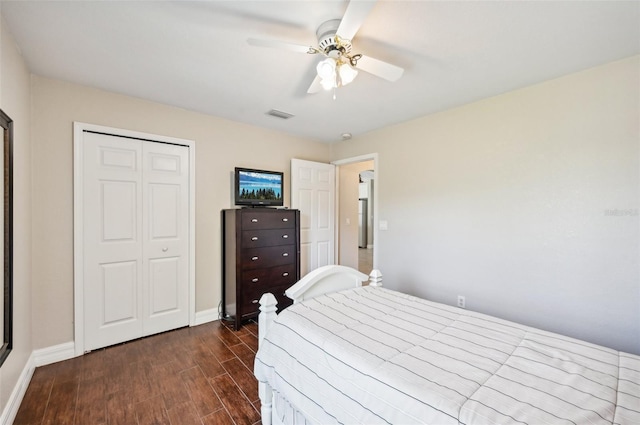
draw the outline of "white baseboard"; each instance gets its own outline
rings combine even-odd
[[[36,367],[42,366],[75,357],[75,346],[74,341],[33,351],[24,367],[0,417],[0,425],[11,425],[14,421]]]
[[[34,350],[33,354],[36,367],[42,366],[76,357],[75,352],[75,345],[74,340],[66,343],[61,344],[41,349]]]
[[[200,325],[206,323],[214,321],[219,319],[218,310],[217,308],[213,308],[206,310],[196,312],[195,317],[195,322],[194,326]]]
[[[11,425],[15,419],[22,401],[26,392],[32,376],[36,367],[35,364],[35,355],[32,353],[23,369],[2,413],[0,417],[0,425]]]

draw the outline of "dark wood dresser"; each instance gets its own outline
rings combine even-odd
[[[223,252],[223,318],[234,321],[237,331],[244,320],[256,317],[259,311],[259,299],[265,292],[271,292],[277,299],[279,311],[293,303],[283,292],[300,278],[300,215],[298,210],[267,208],[244,208],[222,210]]]

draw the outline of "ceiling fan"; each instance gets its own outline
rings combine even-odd
[[[306,93],[316,93],[322,89],[329,90],[349,84],[357,75],[359,70],[367,72],[376,76],[392,82],[396,81],[402,76],[404,69],[395,65],[358,53],[353,54],[351,40],[359,29],[375,3],[374,1],[350,1],[342,19],[335,19],[323,22],[316,31],[318,46],[308,46],[279,41],[250,38],[246,42],[254,46],[284,49],[296,52],[311,54],[320,54],[327,57],[316,65],[317,74]]]

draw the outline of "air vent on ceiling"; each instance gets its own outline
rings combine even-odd
[[[288,119],[294,116],[293,114],[288,113],[278,110],[273,109],[269,111],[268,110],[267,114],[278,118],[284,119]]]

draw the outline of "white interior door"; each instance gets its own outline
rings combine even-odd
[[[148,335],[187,325],[189,320],[188,275],[189,228],[188,147],[161,143],[143,142],[143,194],[143,283],[143,334]]]
[[[189,164],[188,147],[171,145],[91,132],[83,132],[83,248],[84,350],[90,350],[187,325],[189,320]]]
[[[140,224],[142,220],[141,171],[142,147],[140,141],[85,132],[84,141],[84,183],[83,192],[85,216],[84,229],[85,260],[84,271],[85,349],[89,350],[140,337],[142,333],[142,319],[139,307],[142,294],[142,241]]]
[[[334,264],[335,236],[335,166],[331,164],[321,163],[297,159],[291,159],[291,207],[300,210],[301,268],[301,277],[319,267],[330,264]]]

